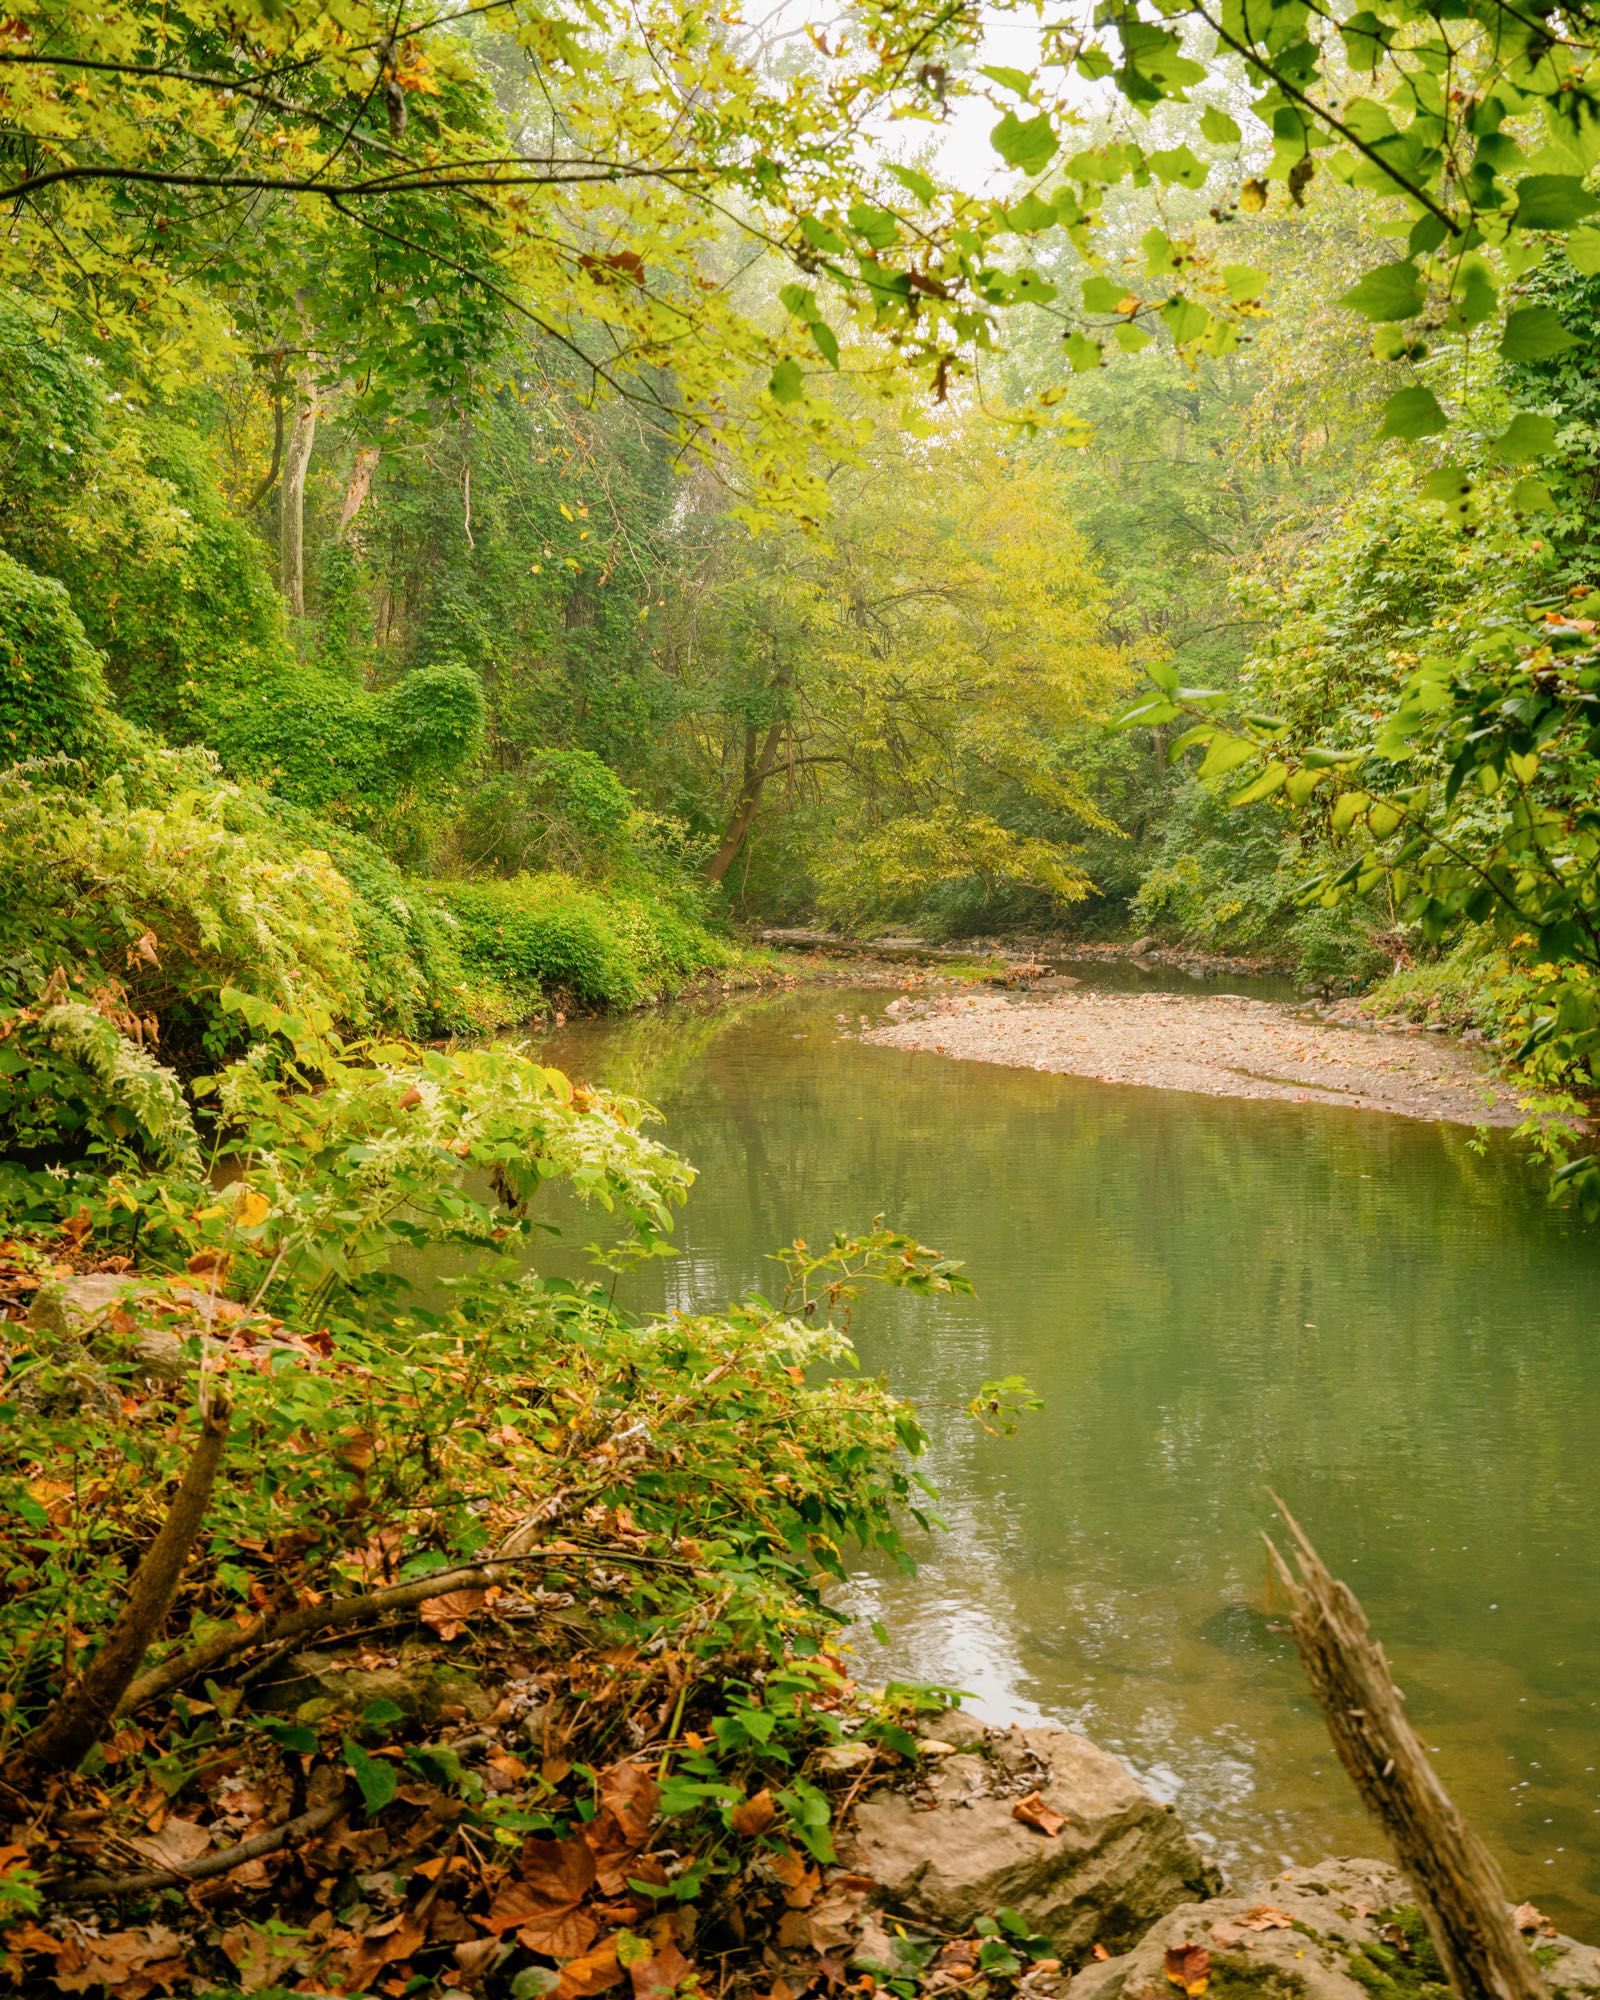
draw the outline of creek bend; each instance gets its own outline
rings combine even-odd
[[[975,1298],[867,1297],[856,1330],[862,1361],[921,1407],[946,1534],[914,1539],[918,1575],[862,1570],[848,1595],[860,1676],[935,1681],[965,1689],[986,1719],[1066,1722],[1122,1755],[1187,1821],[1231,1876],[1380,1846],[1335,1762],[1268,1589],[1260,1535],[1276,1489],[1362,1598],[1447,1784],[1496,1849],[1513,1888],[1578,1935],[1594,1935],[1600,1907],[1600,1240],[1550,1208],[1509,1140],[1382,1114],[1129,1087],[862,1044],[852,1031],[881,1015],[892,991],[833,987],[569,1027],[546,1043],[545,1059],[658,1104],[669,1140],[701,1173],[675,1231],[679,1253],[624,1280],[635,1307],[702,1306],[772,1282],[769,1249],[885,1216],[968,1266]],[[1009,1441],[985,1436],[964,1409],[981,1380],[1021,1373],[1045,1401]],[[590,1241],[598,1218],[571,1216],[570,1244]]]

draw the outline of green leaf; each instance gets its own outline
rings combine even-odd
[[[1582,179],[1572,175],[1538,174],[1525,177],[1517,183],[1518,204],[1513,220],[1514,226],[1521,229],[1566,230],[1594,212],[1600,202],[1585,190]]]
[[[936,190],[934,182],[924,173],[913,168],[892,163],[888,168],[889,173],[925,206],[931,205],[935,198]]]
[[[896,241],[899,233],[899,226],[893,215],[886,211],[866,203],[856,203],[848,211],[852,228],[874,249],[886,249]]]
[[[828,227],[813,216],[808,215],[800,217],[800,228],[810,244],[820,250],[837,253],[845,253],[848,249],[847,243]]]
[[[1211,780],[1222,776],[1248,762],[1258,754],[1259,747],[1252,739],[1218,735],[1212,743],[1198,770],[1198,776],[1203,780]]]
[[[1052,226],[1058,216],[1054,206],[1031,191],[1005,211],[1006,224],[1013,231],[1025,234],[1037,233]]]
[[[808,330],[815,345],[830,367],[837,369],[840,363],[840,353],[838,341],[832,330],[824,321],[814,320],[809,323]]]
[[[1421,498],[1430,503],[1453,506],[1463,503],[1471,493],[1473,484],[1471,477],[1459,467],[1447,466],[1431,473],[1424,481],[1421,490]]]
[[[1058,150],[1059,142],[1047,114],[1041,113],[1030,119],[1020,121],[1014,112],[1008,112],[991,131],[990,138],[993,148],[1007,164],[1030,176],[1042,172]]]
[[[1161,307],[1161,316],[1177,343],[1184,345],[1202,337],[1210,323],[1210,314],[1196,302],[1181,295],[1174,295]]]
[[[390,1764],[372,1756],[351,1737],[343,1739],[344,1759],[360,1790],[367,1812],[371,1814],[379,1812],[396,1797],[399,1782],[398,1775]]]
[[[1568,257],[1578,271],[1585,275],[1600,275],[1600,226],[1584,225],[1572,231],[1565,246]]]
[[[1202,187],[1207,179],[1208,169],[1185,144],[1178,147],[1151,152],[1147,157],[1147,164],[1152,173],[1164,183],[1181,185],[1193,189]]]
[[[1105,274],[1096,274],[1084,280],[1081,296],[1084,309],[1091,312],[1110,313],[1117,311],[1121,301],[1130,294],[1128,286]]]
[[[1019,69],[996,65],[982,67],[978,73],[1020,97],[1027,99],[1032,89],[1033,79],[1028,72]]]
[[[1288,766],[1280,761],[1273,761],[1254,782],[1232,796],[1228,802],[1231,806],[1241,806],[1256,802],[1269,796],[1283,786],[1288,776]]]
[[[1422,310],[1423,300],[1417,272],[1409,262],[1397,262],[1382,266],[1370,272],[1338,301],[1376,323],[1412,318]]]
[[[1431,390],[1419,385],[1396,391],[1386,402],[1379,436],[1412,439],[1427,436],[1448,429],[1448,421]]]
[[[804,376],[798,362],[791,358],[784,358],[774,371],[769,382],[769,389],[776,402],[787,403],[798,400],[804,393]]]
[[[1554,495],[1544,481],[1531,477],[1525,477],[1517,482],[1512,491],[1511,499],[1514,509],[1523,514],[1536,514],[1551,511],[1555,505]]]
[[[1240,127],[1230,115],[1214,106],[1207,106],[1202,113],[1201,122],[1202,135],[1210,142],[1218,145],[1231,145],[1239,142],[1242,136]]]
[[[1576,337],[1565,328],[1557,311],[1547,306],[1520,307],[1508,316],[1500,345],[1501,356],[1511,362],[1532,362],[1550,358],[1578,344]]]
[[[1237,304],[1249,303],[1258,298],[1268,283],[1268,274],[1253,267],[1239,264],[1226,264],[1221,267],[1221,274],[1230,297]]]
[[[1063,350],[1069,365],[1074,373],[1088,372],[1103,365],[1104,357],[1100,344],[1089,336],[1081,332],[1068,332],[1063,341]]]
[[[1555,445],[1556,427],[1554,420],[1545,415],[1520,411],[1512,419],[1505,432],[1493,442],[1492,449],[1499,458],[1508,463],[1521,464],[1542,458],[1552,451]]]

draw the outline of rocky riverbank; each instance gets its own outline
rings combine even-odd
[[[1444,1038],[1410,1030],[1364,1027],[1287,1003],[1226,995],[1100,992],[1065,981],[1045,981],[1029,993],[903,995],[862,1038],[879,1045],[1118,1083],[1212,1095],[1335,1105],[1428,1120],[1501,1126],[1517,1123],[1520,1108],[1477,1053]]]

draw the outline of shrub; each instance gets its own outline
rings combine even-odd
[[[102,754],[110,718],[102,663],[60,582],[35,574],[0,549],[0,758],[20,760],[59,754],[88,759]]]
[[[501,1023],[528,1017],[545,997],[561,997],[588,1008],[626,1008],[666,992],[697,972],[727,965],[733,956],[728,946],[660,894],[585,886],[557,873],[441,886],[435,893],[458,924],[457,947],[469,977],[480,983],[479,1007]]]

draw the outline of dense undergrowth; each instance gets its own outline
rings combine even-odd
[[[870,1763],[911,1750],[895,1709],[859,1698],[829,1647],[838,1622],[822,1594],[852,1543],[901,1556],[904,1513],[924,1519],[913,1466],[922,1438],[912,1411],[850,1371],[849,1316],[865,1283],[949,1292],[964,1281],[932,1252],[886,1229],[782,1254],[774,1296],[642,1322],[614,1304],[615,1272],[660,1253],[691,1172],[644,1131],[645,1107],[577,1085],[514,1047],[450,1053],[338,1038],[326,1020],[229,989],[218,1007],[250,1037],[245,1054],[183,1088],[86,1002],[60,997],[13,1017],[3,1050],[46,1075],[75,1067],[92,1117],[37,1176],[69,1212],[61,1233],[6,1244],[0,1280],[6,1371],[0,1497],[8,1519],[0,1624],[0,1797],[16,1830],[0,1878],[5,1960],[14,1979],[73,1990],[364,1991],[376,1983],[469,1976],[474,1992],[581,1996],[654,1961],[661,1992],[690,1975],[690,1952],[736,1951],[756,1908],[804,1908],[832,1854],[830,1797],[807,1760],[848,1732]],[[176,1608],[137,1633],[132,1669],[68,1757],[48,1748],[140,1601],[141,1566],[189,1503]],[[615,1238],[593,1283],[540,1276],[541,1191],[558,1181],[613,1220]],[[59,1916],[85,1902],[123,1914],[86,1932]],[[194,1465],[217,1432],[221,1458],[193,1503]],[[181,1894],[183,1868],[216,1879]]]

